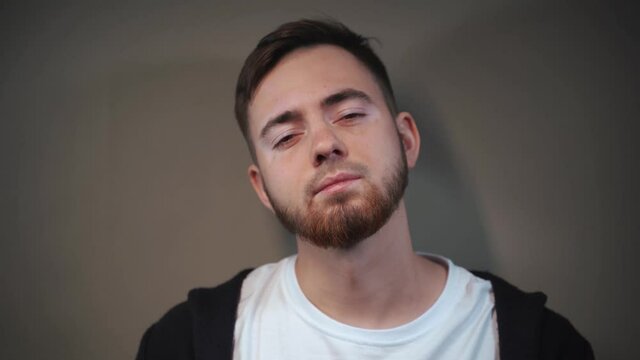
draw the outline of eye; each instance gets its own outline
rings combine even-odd
[[[367,115],[366,114],[361,112],[349,112],[339,116],[341,117],[336,121],[339,122],[344,122],[349,123],[353,122],[353,121],[363,117]]]
[[[291,133],[283,136],[277,140],[274,146],[274,149],[283,149],[293,144],[297,134],[293,133]]]
[[[348,113],[341,118],[346,119],[351,119],[364,116],[364,114],[362,113]]]

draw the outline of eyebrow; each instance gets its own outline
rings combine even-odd
[[[267,134],[273,127],[300,119],[302,117],[300,111],[286,111],[278,115],[268,121],[261,131],[260,138],[264,138]]]
[[[358,99],[366,101],[368,103],[372,103],[371,99],[365,92],[351,88],[347,88],[329,96],[322,100],[322,107],[329,107],[350,99]]]
[[[372,103],[371,99],[365,92],[351,88],[347,88],[331,95],[323,99],[321,102],[322,107],[326,108],[351,99],[358,99],[363,100],[368,103]],[[272,128],[278,125],[284,124],[298,120],[302,118],[301,112],[296,110],[288,110],[278,115],[267,121],[267,122],[260,132],[260,138],[264,138]]]

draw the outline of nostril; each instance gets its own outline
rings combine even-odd
[[[325,162],[327,158],[328,157],[323,154],[317,154],[315,160],[316,166],[320,165],[324,162]]]
[[[320,153],[316,154],[315,161],[315,166],[317,166],[321,165],[325,162],[338,160],[338,159],[343,157],[344,153],[339,149],[333,149],[333,150],[327,153]]]
[[[344,152],[340,149],[339,148],[335,148],[330,152],[326,158],[331,159],[335,159],[340,158],[344,156]]]

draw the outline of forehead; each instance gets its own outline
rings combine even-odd
[[[271,117],[288,110],[299,109],[303,110],[309,106],[318,106],[322,99],[338,91],[348,88],[356,89],[367,93],[376,104],[384,101],[383,95],[372,73],[357,58],[347,51],[339,47],[331,45],[318,45],[312,47],[298,49],[285,56],[265,77],[257,88],[248,109],[249,130],[253,138],[258,131],[259,127]]]

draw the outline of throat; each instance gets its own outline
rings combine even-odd
[[[351,326],[369,329],[381,329],[397,327],[418,318],[434,304],[444,287],[446,276],[446,269],[441,265],[413,253],[407,265],[388,269],[380,266],[366,267],[354,267],[353,264],[338,266],[331,273],[331,277],[319,276],[311,276],[296,261],[296,276],[301,289],[307,299],[322,312],[337,321]],[[322,274],[315,271],[316,275]]]

